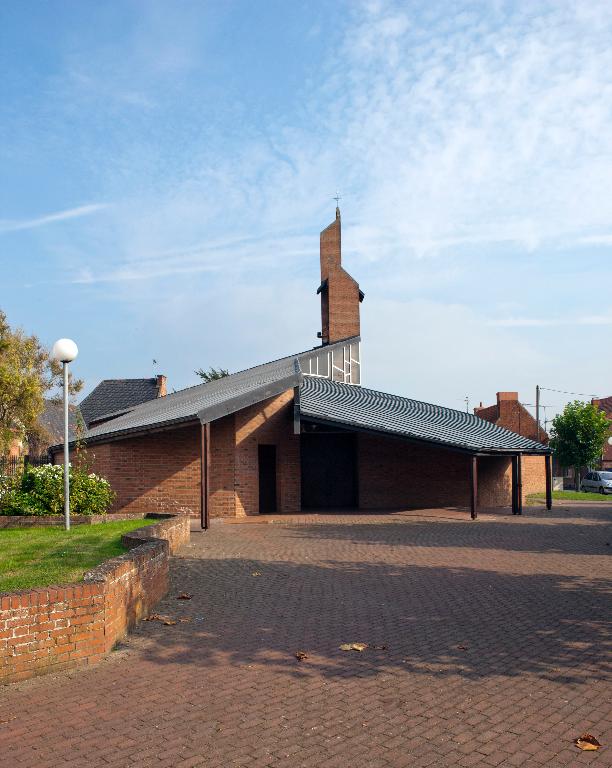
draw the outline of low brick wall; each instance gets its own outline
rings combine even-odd
[[[190,539],[190,518],[174,516],[124,535],[122,539],[129,551],[102,564],[86,574],[83,583],[40,588],[11,593],[0,594],[0,684],[5,684],[83,664],[98,662],[130,628],[136,621],[149,613],[168,590],[169,555]]]
[[[60,515],[52,515],[36,516],[28,515],[16,516],[0,515],[0,529],[31,527],[63,527],[65,523],[64,514]],[[157,515],[148,514],[144,513],[117,513],[98,515],[71,515],[71,525],[93,525],[107,522],[149,518]]]

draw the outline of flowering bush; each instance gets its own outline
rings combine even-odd
[[[64,504],[64,468],[60,465],[46,465],[38,467],[26,469],[22,474],[13,478],[0,478],[0,515],[49,515],[62,513]],[[116,498],[107,480],[92,473],[87,473],[70,466],[70,500],[71,512],[76,515],[104,514]]]

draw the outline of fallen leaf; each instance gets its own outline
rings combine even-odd
[[[177,597],[178,600],[188,600],[192,599],[193,595],[190,594],[185,592],[181,592]]]
[[[163,624],[169,626],[177,624],[177,621],[167,616],[155,613],[144,619],[146,621],[159,621]]]
[[[600,742],[591,734],[585,733],[573,741],[576,747],[584,751],[594,751],[598,750],[601,746]]]
[[[257,571],[253,571],[251,575],[254,577],[257,577],[262,575],[261,572]]]
[[[308,656],[305,651],[299,650],[295,652],[295,656],[298,661],[302,661],[308,658]]]
[[[468,647],[464,645],[459,645],[456,647],[460,650],[468,650]]]
[[[192,618],[190,617],[183,617],[178,619],[179,623],[188,623],[192,621]]]
[[[358,643],[348,643],[340,645],[340,650],[347,651],[355,650],[361,652],[368,648],[368,644],[362,643],[356,642]]]

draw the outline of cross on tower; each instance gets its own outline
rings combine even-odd
[[[339,201],[342,199],[337,190],[335,197],[333,199],[337,200],[336,201],[337,207],[339,206]]]

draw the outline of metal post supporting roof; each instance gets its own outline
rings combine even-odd
[[[200,433],[200,455],[201,477],[201,528],[206,531],[209,526],[209,476],[210,454],[210,424],[201,424]]]
[[[477,515],[478,499],[478,477],[477,458],[474,454],[471,458],[470,467],[470,483],[471,519],[476,519]]]

